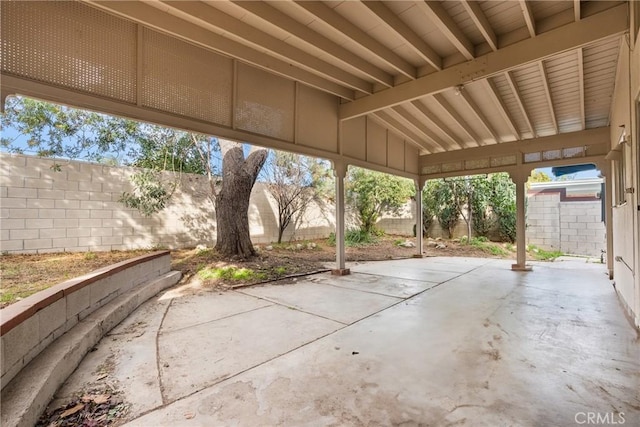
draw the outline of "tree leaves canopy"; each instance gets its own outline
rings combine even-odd
[[[387,174],[355,167],[349,169],[348,182],[346,186],[347,199],[355,208],[362,230],[369,233],[373,232],[377,221],[383,213],[389,213],[393,215],[398,215],[400,210],[410,197],[414,195],[414,185],[410,180]]]

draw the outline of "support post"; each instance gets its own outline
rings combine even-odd
[[[415,187],[416,191],[415,200],[416,236],[416,244],[417,252],[414,256],[414,258],[423,258],[423,232],[422,197],[422,193],[424,186],[420,180],[415,180]]]
[[[517,258],[516,264],[512,264],[512,270],[517,271],[531,271],[532,267],[526,264],[526,207],[525,203],[526,195],[526,184],[529,173],[525,170],[518,170],[514,172],[510,172],[511,179],[516,184],[516,236]]]
[[[613,221],[612,217],[613,213],[613,184],[612,186],[613,178],[611,172],[611,163],[606,161],[600,163],[597,165],[604,179],[605,185],[605,215],[606,249],[606,260],[609,279],[613,279],[614,256],[613,241]]]
[[[344,162],[333,161],[333,169],[335,178],[336,204],[335,212],[336,218],[336,268],[331,271],[332,275],[346,275],[350,274],[350,270],[346,268],[345,245],[345,202],[344,181],[346,174],[347,166]]]

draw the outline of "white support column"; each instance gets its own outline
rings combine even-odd
[[[417,253],[413,255],[416,258],[423,258],[423,231],[422,198],[422,193],[424,186],[420,179],[415,182],[416,193],[415,198],[416,232],[416,243]]]
[[[332,275],[346,275],[350,274],[350,270],[346,268],[345,245],[345,203],[344,180],[346,175],[347,165],[342,162],[334,161],[333,166],[335,179],[336,201],[336,208],[335,212],[336,216],[336,268],[332,270]]]
[[[608,274],[609,274],[609,279],[613,279],[614,252],[613,247],[613,222],[612,218],[613,210],[613,184],[612,186],[613,179],[611,171],[611,163],[608,161],[603,161],[597,165],[604,179],[605,185],[605,216],[606,238],[606,258]]]
[[[516,184],[516,233],[517,263],[512,265],[512,270],[517,271],[531,271],[532,267],[526,264],[526,207],[525,203],[526,195],[526,184],[529,172],[525,170],[519,170],[514,172],[510,172],[511,179]]]

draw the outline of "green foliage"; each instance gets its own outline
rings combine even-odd
[[[17,296],[15,293],[7,291],[2,291],[4,292],[0,292],[0,303],[10,303],[14,302],[17,298]]]
[[[187,173],[205,174],[210,159],[202,155],[199,148],[204,147],[208,148],[210,138],[203,135],[195,134],[164,127],[148,125],[143,125],[136,146],[128,153],[133,159],[130,164],[136,167],[157,170],[164,170]],[[220,149],[216,144],[212,146],[216,152]]]
[[[129,208],[133,208],[139,210],[143,215],[148,216],[163,210],[175,189],[175,182],[172,189],[168,190],[163,183],[159,172],[149,169],[145,169],[131,176],[131,181],[134,188],[133,192],[124,192],[120,198],[119,201]]]
[[[393,215],[398,215],[400,210],[414,193],[414,187],[411,181],[407,179],[354,167],[349,169],[349,179],[346,187],[347,199],[355,209],[360,225],[360,229],[367,234],[372,234],[379,217],[384,213],[389,213]]]
[[[426,189],[431,192],[435,202],[435,214],[442,229],[447,231],[449,238],[452,237],[453,231],[459,220],[460,214],[460,207],[455,199],[453,182],[440,179],[435,181]]]
[[[493,226],[494,220],[493,222],[489,210],[489,202],[491,194],[491,183],[488,178],[482,177],[484,178],[476,178],[473,182],[473,191],[471,199],[472,221],[472,227],[473,231],[476,236],[486,236],[490,231]]]
[[[504,240],[513,243],[516,238],[516,214],[515,185],[511,180],[507,173],[497,173],[489,176],[491,192],[489,196],[488,204],[490,206],[496,222],[499,235]]]
[[[423,235],[427,235],[429,230],[432,226],[438,210],[438,201],[435,194],[435,189],[438,181],[431,180],[426,182],[425,187],[422,192],[422,213],[423,231]]]
[[[349,247],[355,247],[364,246],[377,243],[379,241],[378,237],[374,233],[368,232],[360,228],[354,228],[346,230],[345,235],[345,245]],[[331,246],[336,246],[336,238],[335,233],[330,233],[327,243]]]
[[[220,279],[227,280],[234,280],[239,281],[257,279],[261,280],[266,278],[266,274],[257,272],[251,269],[245,268],[238,268],[234,266],[226,266],[217,268],[207,267],[203,268],[198,271],[198,275],[201,279],[206,280]]]
[[[509,175],[505,173],[496,173],[485,177],[470,177],[446,180],[441,179],[428,181],[423,194],[423,221],[427,224],[426,216],[430,216],[432,209],[442,229],[447,231],[450,239],[461,215],[467,220],[466,207],[470,203],[472,212],[471,219],[474,234],[485,237],[491,230],[496,229],[501,239],[511,242],[515,242],[516,225],[515,186],[511,181]]]
[[[527,181],[528,183],[541,182],[548,182],[552,181],[552,179],[549,175],[544,172],[538,170],[534,170],[531,174]]]
[[[6,151],[31,154],[46,157],[77,158],[101,162],[105,157],[112,157],[114,153],[124,153],[128,145],[139,137],[140,125],[133,121],[21,97],[12,97],[7,100],[4,113],[0,118],[3,130],[8,127],[16,130],[18,135],[12,139],[7,138],[4,131],[0,144]]]
[[[528,251],[533,258],[537,260],[544,261],[552,261],[557,258],[564,255],[564,253],[560,251],[556,250],[552,251],[548,251],[540,248],[534,245],[530,245]]]
[[[509,255],[509,251],[504,248],[498,243],[490,242],[486,237],[482,236],[478,237],[474,237],[469,241],[468,236],[463,236],[460,240],[461,243],[467,243],[471,246],[478,248],[485,252],[494,256],[499,256],[501,257]]]

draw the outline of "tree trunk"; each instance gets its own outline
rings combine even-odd
[[[216,213],[217,229],[216,250],[227,256],[238,256],[244,258],[248,258],[256,255],[250,237],[248,215],[249,202],[252,188],[261,169],[267,158],[267,149],[253,148],[245,160],[242,144],[220,139],[219,143],[223,159],[222,168],[222,183],[221,188],[216,198]]]

